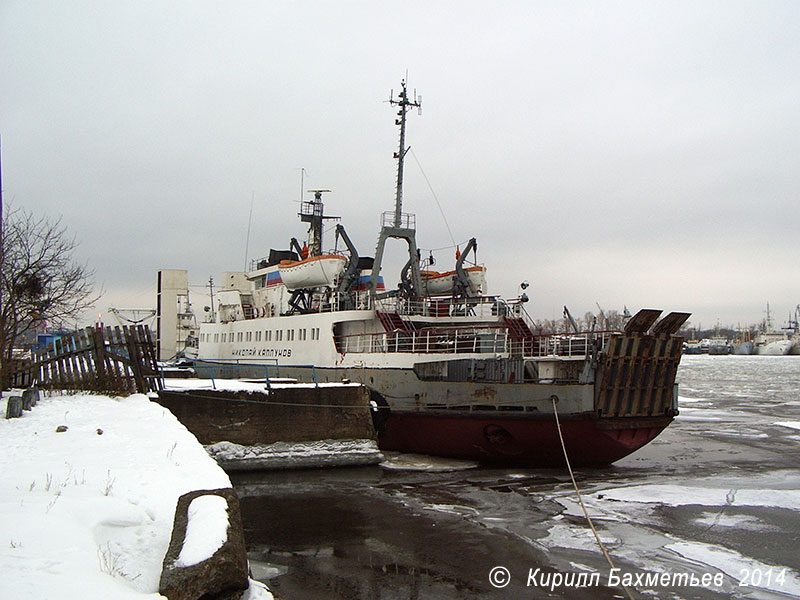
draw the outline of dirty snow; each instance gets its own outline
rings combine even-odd
[[[279,442],[246,446],[226,441],[207,446],[206,450],[217,462],[228,470],[257,469],[264,468],[273,469],[378,464],[384,459],[374,439],[358,439],[356,440],[322,440],[303,442]]]

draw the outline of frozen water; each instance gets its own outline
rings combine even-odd
[[[438,600],[538,596],[524,585],[529,568],[559,573],[600,573],[602,585],[596,588],[547,590],[547,597],[624,598],[622,590],[606,586],[609,567],[592,534],[567,474],[564,470],[496,469],[416,456],[392,467],[323,474],[252,476],[233,483],[248,492],[242,508],[257,523],[261,515],[304,515],[282,530],[270,529],[252,550],[268,564],[286,570],[269,581],[279,596],[337,598],[326,586],[333,579],[354,599],[383,598],[423,597]],[[690,587],[634,586],[634,597],[693,598],[786,599],[800,596],[800,528],[800,357],[686,356],[678,371],[680,416],[653,442],[609,468],[579,470],[576,475],[588,513],[616,566],[624,571],[718,577],[721,585]],[[509,568],[512,581],[504,593],[489,586],[488,573],[497,564]],[[308,580],[324,582],[312,587]]]

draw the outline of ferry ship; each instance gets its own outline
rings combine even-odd
[[[561,436],[572,465],[606,465],[625,456],[653,440],[678,414],[676,376],[684,340],[676,335],[689,313],[642,309],[619,331],[572,331],[568,333],[546,333],[527,315],[525,293],[510,300],[486,293],[486,267],[477,263],[475,238],[471,239],[450,269],[440,274],[421,262],[416,240],[415,216],[402,211],[407,111],[422,102],[409,96],[405,80],[397,96],[392,93],[390,103],[398,109],[399,142],[394,211],[383,213],[375,257],[362,257],[340,223],[336,225],[336,251],[323,247],[323,223],[334,218],[324,214],[323,189],[314,191],[314,200],[302,201],[299,218],[309,226],[307,239],[302,245],[293,237],[288,250],[273,249],[247,272],[226,272],[211,321],[200,324],[197,371],[221,377],[288,377],[311,382],[359,382],[370,388],[380,449],[539,467],[555,467],[565,465]],[[399,238],[407,243],[408,258],[395,287],[386,287],[381,269],[386,241]]]

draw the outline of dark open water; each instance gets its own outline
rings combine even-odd
[[[612,572],[589,529],[565,471],[478,468],[437,473],[369,468],[241,474],[233,479],[240,496],[253,573],[284,600],[313,599],[393,600],[397,599],[628,598],[613,576],[625,577],[633,598],[800,598],[800,357],[686,356],[679,370],[681,416],[654,442],[611,467],[576,471],[587,508],[619,572]],[[511,579],[502,589],[490,583],[490,572],[501,565]],[[495,571],[496,583],[504,583],[504,573]]]

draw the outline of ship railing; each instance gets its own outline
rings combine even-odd
[[[367,310],[372,308],[373,303],[371,297],[367,292],[361,291],[355,293],[334,291],[323,297],[315,304],[310,312],[317,312],[321,313],[332,312],[338,312],[348,310]]]
[[[458,298],[452,297],[434,297],[412,298],[396,296],[377,298],[375,304],[376,309],[385,312],[394,312],[403,316],[446,317],[466,316],[483,318],[508,315],[525,317],[530,326],[532,322],[522,306],[514,301],[508,301],[496,296],[482,296]]]
[[[265,387],[270,390],[273,384],[297,383],[295,379],[282,377],[280,373],[281,366],[278,359],[268,359],[255,361],[244,359],[228,359],[218,358],[216,359],[193,359],[195,371],[200,377],[205,377],[211,380],[212,389],[217,389],[217,379],[226,380],[249,378],[254,383],[260,382],[260,378],[252,379],[263,371]],[[292,367],[310,368],[314,385],[318,387],[319,382],[315,365],[293,365]]]
[[[416,330],[347,335],[335,336],[336,349],[341,353],[390,353],[394,352],[460,354],[495,354],[507,352],[509,340],[508,332],[505,328],[493,326],[480,327],[432,328]]]
[[[412,213],[400,213],[400,218],[399,222],[396,220],[397,214],[393,211],[382,212],[381,219],[381,227],[387,228],[416,229],[416,215]]]
[[[530,343],[525,342],[525,356],[536,358],[561,357],[577,358],[589,356],[595,349],[599,350],[605,347],[610,337],[619,334],[619,331],[595,331],[593,332],[563,333],[541,334],[534,336]]]
[[[527,297],[522,297],[518,298],[501,301],[505,304],[507,311],[505,316],[515,317],[522,319],[530,331],[534,332],[539,329],[532,317],[528,313],[524,307],[524,303],[527,302]]]
[[[421,329],[335,336],[336,350],[341,353],[392,353],[397,352],[418,353],[515,355],[531,359],[584,359],[605,346],[612,335],[619,335],[618,331],[584,332],[569,334],[539,334],[525,340],[516,339],[504,326],[489,325],[480,327],[425,328]]]
[[[502,354],[511,352],[513,344],[524,343],[524,356],[530,358],[582,358],[591,354],[594,347],[602,347],[611,332],[574,334],[570,335],[559,334],[539,335],[523,342],[513,339],[506,328],[501,327],[487,326],[488,327],[430,328],[415,330],[335,336],[336,349],[342,353],[380,353],[393,352],[430,353]]]

